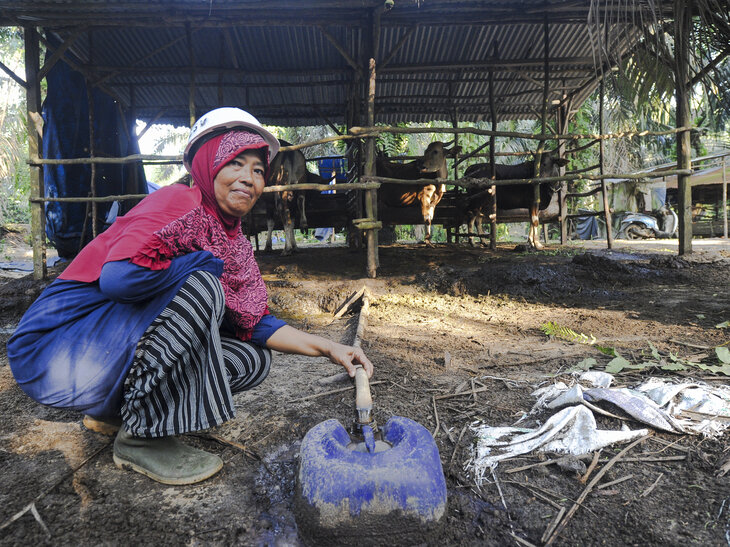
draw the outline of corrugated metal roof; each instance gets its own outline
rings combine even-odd
[[[367,76],[366,49],[373,32],[373,18],[380,14],[380,30],[377,40],[376,122],[390,123],[444,120],[476,121],[489,119],[489,74],[493,72],[498,120],[537,118],[543,102],[544,55],[544,25],[548,22],[551,100],[570,95],[576,106],[595,89],[604,59],[594,56],[595,35],[608,36],[614,58],[627,50],[638,37],[625,1],[600,1],[602,11],[590,20],[607,20],[609,29],[588,24],[591,0],[518,1],[396,0],[392,10],[383,12],[383,0],[177,0],[173,1],[99,0],[0,0],[0,25],[34,25],[44,28],[51,39],[64,40],[80,29],[82,33],[68,50],[94,81],[98,81],[141,119],[188,125],[191,85],[198,115],[221,104],[245,107],[268,125],[322,125],[326,121],[344,123],[349,91],[356,84],[364,97],[364,85],[358,77]],[[646,9],[645,2],[634,2],[632,9]],[[365,67],[359,76],[351,63]]]

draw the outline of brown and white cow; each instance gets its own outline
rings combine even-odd
[[[392,162],[382,157],[376,158],[376,172],[377,176],[407,180],[447,178],[446,158],[455,156],[459,152],[459,147],[446,148],[449,143],[437,141],[429,144],[422,157],[404,164]],[[405,207],[416,206],[420,207],[426,229],[425,240],[426,244],[431,245],[431,224],[433,220],[435,207],[440,201],[445,191],[445,184],[418,184],[410,185],[390,184],[384,183],[378,191],[379,200],[384,204],[390,207]]]
[[[267,229],[267,238],[264,251],[272,251],[272,233],[274,229],[277,216],[280,220],[285,234],[285,246],[281,255],[285,256],[297,251],[294,233],[295,225],[301,230],[306,230],[308,224],[305,211],[306,191],[286,191],[263,194],[266,207]],[[321,177],[306,170],[306,158],[300,150],[289,151],[279,152],[271,162],[267,185],[289,185],[308,182],[319,183],[328,183]],[[280,139],[281,146],[289,146],[292,144]],[[296,197],[296,207],[292,206]]]
[[[538,233],[539,223],[539,211],[535,206],[533,184],[511,184],[496,187],[497,210],[519,209],[524,208],[530,211],[530,228],[528,238],[529,245],[536,249],[543,249]],[[491,203],[490,195],[482,189],[474,189],[467,193],[465,212],[469,233],[474,233],[475,226],[478,234],[482,235],[482,220],[490,214],[487,209]],[[533,160],[513,165],[495,164],[496,170],[495,176],[497,180],[518,179],[529,179],[535,176],[535,164]],[[540,178],[549,177],[556,177],[560,175],[560,168],[567,165],[568,160],[560,157],[551,152],[547,152],[542,155],[540,167]],[[491,163],[480,163],[467,167],[463,178],[491,178]],[[546,209],[559,185],[555,183],[540,184],[540,210]],[[469,242],[473,246],[473,239],[470,235]]]

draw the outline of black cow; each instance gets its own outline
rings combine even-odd
[[[528,243],[537,250],[542,248],[538,232],[539,222],[538,211],[534,206],[534,189],[532,184],[511,184],[496,187],[497,210],[505,210],[527,208],[530,212],[530,228],[528,238]],[[467,204],[464,212],[466,216],[469,233],[474,233],[475,225],[480,238],[482,234],[482,222],[484,217],[489,215],[487,209],[491,202],[490,196],[481,190],[470,190],[467,194]],[[535,177],[535,164],[533,160],[513,165],[496,164],[496,171],[495,176],[497,180],[518,179],[529,179]],[[550,152],[545,152],[542,156],[540,170],[540,178],[547,177],[555,177],[560,175],[559,169],[567,165],[568,160],[557,156]],[[470,166],[465,171],[464,178],[488,178],[492,176],[490,163],[483,163]],[[559,185],[555,183],[540,184],[540,210],[546,209]],[[473,199],[469,197],[476,194],[481,194]],[[472,235],[469,240],[473,246]]]
[[[447,178],[446,157],[452,157],[458,153],[459,147],[446,148],[447,144],[437,141],[429,144],[422,157],[410,162],[402,164],[389,161],[385,158],[379,156],[376,160],[376,175],[382,177],[412,180],[421,178],[428,179]],[[445,184],[410,185],[390,184],[384,183],[378,191],[379,200],[384,204],[390,207],[399,207],[420,206],[426,228],[425,243],[431,245],[431,226],[435,208],[441,199],[445,190]]]
[[[266,206],[267,230],[267,238],[264,251],[272,251],[272,234],[277,216],[281,221],[285,235],[285,244],[282,255],[286,256],[297,250],[293,227],[297,224],[300,230],[307,230],[307,223],[305,205],[306,191],[283,191],[263,194],[264,201]],[[315,183],[328,183],[321,177],[306,170],[306,159],[302,152],[298,150],[290,151],[280,152],[276,155],[271,163],[267,185],[287,185],[310,182]],[[281,146],[292,146],[287,141],[280,140]],[[291,207],[296,195],[297,208]]]

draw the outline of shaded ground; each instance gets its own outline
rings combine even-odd
[[[373,295],[363,345],[377,369],[372,390],[379,424],[395,415],[406,416],[434,431],[448,485],[449,502],[443,526],[428,545],[536,545],[561,508],[569,510],[585,488],[575,471],[548,465],[512,473],[508,470],[538,462],[546,456],[529,456],[502,463],[491,480],[479,489],[466,467],[474,440],[469,424],[479,419],[493,425],[511,425],[533,406],[532,388],[567,377],[566,371],[587,356],[604,365],[609,359],[591,346],[546,337],[539,327],[549,321],[587,335],[637,360],[651,340],[663,354],[706,355],[705,362],[713,363],[710,348],[728,342],[728,331],[714,326],[730,318],[730,246],[681,258],[662,248],[643,253],[634,247],[611,252],[570,247],[535,254],[519,253],[506,246],[496,251],[439,246],[394,245],[381,248],[379,279],[362,280],[363,258],[342,247],[311,247],[292,257],[257,255],[269,287],[271,310],[298,327],[350,343],[357,318],[354,313],[332,322],[333,311],[365,283]],[[221,474],[193,488],[164,486],[113,466],[108,437],[85,430],[77,413],[41,407],[27,398],[14,383],[6,362],[5,343],[20,316],[44,284],[22,278],[0,278],[0,466],[0,526],[33,501],[47,533],[29,511],[0,531],[0,544],[75,545],[81,544],[300,545],[291,509],[298,448],[308,429],[331,417],[348,425],[353,415],[353,393],[348,391],[301,399],[350,385],[320,382],[340,371],[325,360],[279,355],[269,379],[255,390],[236,396],[238,417],[217,430],[189,437],[190,442],[220,455],[227,462]],[[606,483],[631,475],[630,479],[590,493],[554,543],[558,545],[730,545],[730,474],[720,477],[718,471],[729,456],[727,436],[714,440],[657,433],[627,454],[635,459],[616,463],[600,482]],[[727,381],[702,371],[672,373],[654,370],[654,376],[687,375],[717,384]],[[621,385],[633,385],[651,372],[633,372],[618,376]],[[620,446],[603,450],[601,463],[619,452]],[[618,428],[614,421],[599,419],[603,428]],[[433,397],[463,392],[468,395],[437,399]]]

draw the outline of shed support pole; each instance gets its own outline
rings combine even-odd
[[[684,0],[675,0],[674,5],[675,23],[674,21],[675,53],[676,111],[676,121],[677,127],[685,127],[692,123],[690,112],[688,82],[689,46],[689,39],[691,20],[691,6]],[[691,194],[690,175],[678,175],[679,256],[692,252],[692,216],[691,207],[692,203]],[[677,169],[691,169],[691,154],[690,131],[686,130],[677,135]]]
[[[196,120],[195,95],[195,60],[193,51],[192,34],[189,22],[186,26],[186,33],[189,59],[191,64],[189,94],[189,107],[190,127],[192,128]]]
[[[89,140],[89,157],[93,159],[96,155],[95,150],[95,130],[94,132],[95,116],[93,89],[90,80],[86,79],[86,85],[88,108]],[[98,232],[98,224],[97,220],[98,212],[98,203],[92,200],[91,207],[91,217],[92,239],[96,239]],[[90,170],[90,195],[93,199],[97,197],[96,184],[96,163],[91,163]],[[82,243],[85,234],[82,233]]]
[[[604,212],[604,217],[606,225],[606,230],[607,248],[612,249],[614,245],[612,227],[612,220],[608,196],[607,185],[605,179],[601,179],[601,190]],[[599,114],[599,131],[601,135],[605,134],[604,100],[605,96],[605,90],[604,79],[600,81]],[[599,143],[599,171],[600,175],[605,175],[605,140],[601,139]]]
[[[38,78],[39,66],[39,38],[35,27],[24,27],[25,54],[27,113],[28,150],[30,158],[40,157],[41,145],[41,138],[38,134],[34,120],[41,116],[41,95],[40,82]],[[31,201],[30,205],[31,215],[31,233],[33,252],[33,279],[46,279],[47,273],[45,239],[45,204],[38,201]],[[40,166],[30,165],[30,198],[44,198],[43,172]]]
[[[367,237],[367,276],[375,279],[378,265],[378,236],[377,229],[373,228],[366,231]],[[376,77],[375,66],[375,59],[371,58],[369,62],[369,73],[367,103],[367,121],[368,127],[374,126],[375,77]],[[366,139],[365,156],[365,160],[363,172],[364,176],[370,176],[375,175],[375,137],[370,137]],[[365,205],[367,218],[377,220],[377,195],[376,190],[366,190]]]
[[[727,188],[727,178],[726,171],[727,157],[725,156],[722,161],[723,169],[722,197],[723,209],[723,237],[728,240],[728,205],[727,201],[728,197]]]
[[[568,239],[567,206],[567,197],[568,185],[567,181],[562,181],[558,188],[558,193],[559,215],[558,220],[561,245],[565,245]],[[567,102],[567,96],[564,91],[560,105],[556,111],[556,131],[559,135],[565,133],[569,123],[570,108]],[[557,150],[560,157],[564,157],[566,145],[565,141],[559,140],[557,143]],[[561,174],[564,174],[564,168],[561,168]]]
[[[491,185],[489,191],[491,198],[488,202],[489,206],[490,234],[490,248],[493,252],[497,247],[497,189],[496,185]],[[489,69],[489,90],[490,112],[492,131],[497,131],[498,121],[494,93],[494,77],[493,70]],[[491,168],[490,179],[496,180],[496,137],[493,133],[490,137],[490,151],[489,155]],[[497,41],[493,46],[493,55],[496,60],[499,54]]]
[[[546,16],[543,27],[544,31],[544,80],[541,119],[541,135],[547,134],[547,116],[549,96],[550,75],[549,68],[550,64],[549,55],[549,24]],[[540,247],[538,226],[539,228],[540,196],[540,184],[533,184],[533,209],[535,212],[535,216],[530,218],[530,226],[529,230],[530,236],[527,240],[536,248]],[[545,140],[540,140],[537,149],[534,161],[534,178],[540,178],[540,169],[542,156],[545,144]]]
[[[446,226],[447,243],[450,244],[454,241],[454,231],[456,234],[456,239],[458,243],[458,235],[460,226],[455,224]],[[453,175],[454,179],[458,181],[459,175],[458,155],[454,156]],[[452,113],[452,125],[454,128],[458,128],[458,117],[455,108]],[[459,134],[454,132],[454,141],[453,145],[455,150],[458,145]]]

